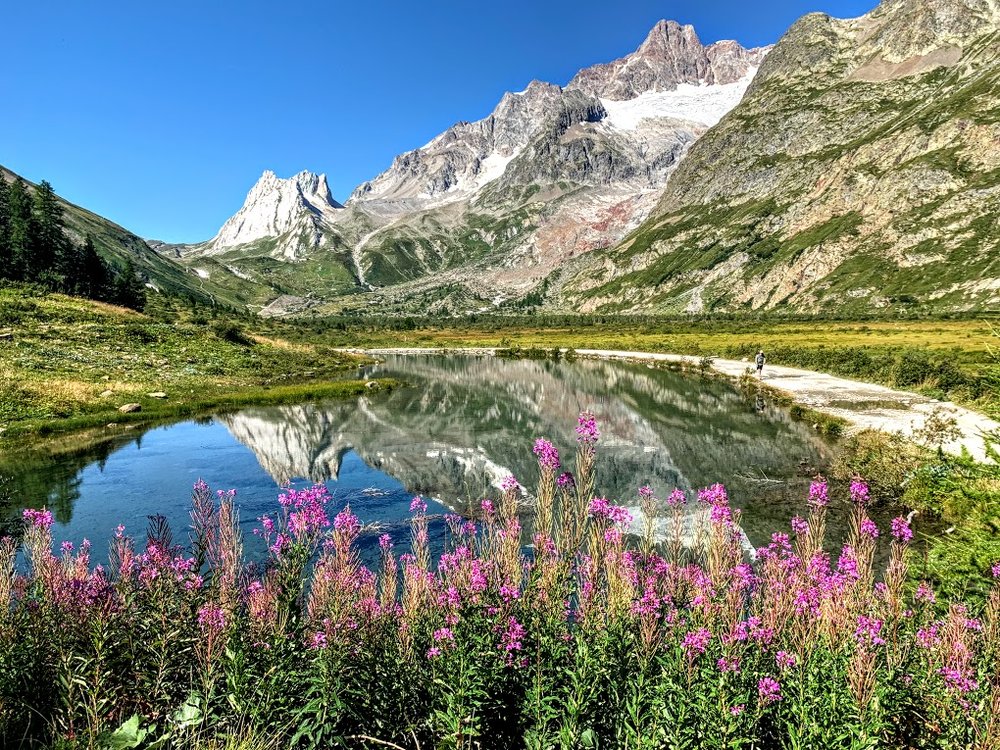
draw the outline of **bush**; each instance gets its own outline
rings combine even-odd
[[[846,439],[833,465],[832,475],[842,481],[848,481],[853,477],[860,476],[865,477],[869,485],[873,500],[881,504],[896,503],[901,500],[908,484],[913,476],[926,460],[929,454],[898,434],[872,430],[864,430]]]
[[[214,335],[220,339],[236,344],[245,346],[252,345],[253,342],[247,338],[242,329],[236,324],[231,321],[225,320],[218,320],[212,323],[211,329]]]

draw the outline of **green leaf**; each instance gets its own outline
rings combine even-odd
[[[147,729],[140,727],[140,717],[136,714],[131,717],[121,725],[107,738],[105,747],[109,750],[130,750],[139,746],[143,741],[148,733]]]

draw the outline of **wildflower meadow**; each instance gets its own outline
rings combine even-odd
[[[649,488],[637,488],[637,518],[623,505],[596,494],[594,466],[601,434],[591,414],[578,420],[576,456],[569,474],[551,442],[536,440],[537,488],[530,498],[512,477],[470,517],[448,515],[445,550],[432,560],[427,505],[419,496],[411,502],[411,538],[400,555],[388,534],[379,538],[380,564],[364,566],[358,551],[360,535],[371,534],[350,507],[334,512],[325,486],[282,493],[274,516],[259,519],[256,532],[267,546],[266,560],[248,562],[238,521],[235,494],[194,486],[190,531],[155,522],[140,541],[119,526],[108,561],[94,565],[86,542],[53,550],[49,511],[25,510],[23,537],[0,541],[0,731],[4,747],[486,748],[851,748],[1000,748],[1000,587],[981,602],[944,601],[910,574],[912,528],[904,516],[881,529],[870,519],[868,487],[859,478],[851,486],[852,516],[848,538],[832,555],[823,544],[829,489],[820,478],[813,482],[801,514],[760,549],[750,550],[723,485],[657,499]],[[873,564],[879,540],[889,543],[888,564],[878,571]]]

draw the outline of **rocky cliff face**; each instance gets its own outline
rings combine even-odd
[[[725,85],[735,83],[744,77],[751,68],[759,67],[768,48],[747,50],[734,41],[723,41],[703,47],[692,25],[682,26],[672,21],[660,21],[651,31],[644,42],[634,53],[610,63],[597,65],[580,71],[566,87],[598,97],[620,101],[633,99],[645,93],[675,90],[680,84],[701,85]]]
[[[337,213],[342,207],[331,195],[325,176],[303,171],[287,179],[281,179],[268,169],[249,192],[241,209],[223,225],[215,237],[197,250],[198,254],[216,254],[241,246],[267,241],[272,255],[289,260],[299,259],[304,253],[321,245],[335,222]]]
[[[358,206],[370,201],[402,201],[401,210],[413,210],[413,199],[448,201],[466,197],[505,174],[511,162],[538,139],[551,145],[553,140],[572,139],[574,125],[604,122],[608,127],[607,140],[629,143],[628,128],[621,128],[609,115],[606,100],[616,103],[633,100],[643,95],[677,91],[680,86],[696,87],[702,91],[687,91],[688,98],[712,99],[716,87],[743,83],[742,90],[764,57],[768,48],[746,50],[731,40],[704,47],[692,27],[661,20],[636,52],[613,62],[581,70],[565,88],[533,80],[523,92],[505,94],[491,115],[479,122],[457,124],[425,146],[397,157],[388,171],[357,188],[349,202]],[[603,171],[580,174],[581,152],[570,149],[546,161],[541,179],[566,179],[591,178],[594,183],[606,183],[620,175]],[[691,132],[680,124],[712,125],[726,111],[717,100],[708,112],[690,113],[681,106],[674,113],[665,108],[642,111],[641,102],[634,116],[654,120],[673,119],[673,130]],[[521,179],[534,177],[523,169],[518,173]],[[537,145],[528,156],[537,156]]]
[[[579,271],[563,290],[567,303],[587,309],[676,312],[750,308],[868,312],[873,308],[965,310],[1000,303],[1000,270],[996,263],[1000,230],[1000,119],[1000,10],[997,0],[888,0],[866,16],[845,21],[814,13],[799,20],[767,57],[741,104],[694,146],[670,180],[652,218],[618,246],[598,257],[594,266]]]

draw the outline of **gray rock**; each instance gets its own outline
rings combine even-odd
[[[103,398],[108,398],[114,395],[114,392],[111,390],[105,390],[101,392],[100,397]]]
[[[141,404],[135,403],[130,403],[119,407],[118,411],[125,414],[129,413],[133,413],[140,412],[142,408]]]
[[[155,392],[151,392],[146,395],[151,398],[162,399],[167,399],[167,393],[160,391]]]

